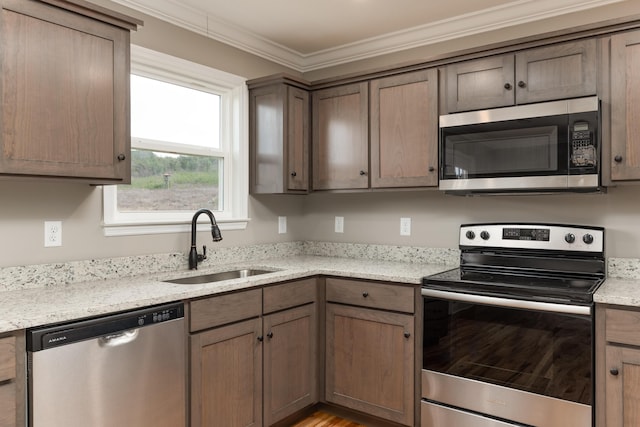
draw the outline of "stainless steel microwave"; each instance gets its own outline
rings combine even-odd
[[[597,97],[588,97],[542,103],[459,113],[440,116],[439,155],[439,188],[448,192],[461,193],[539,192],[566,191],[596,191],[600,189],[600,103]]]

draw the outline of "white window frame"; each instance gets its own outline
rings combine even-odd
[[[199,147],[180,145],[180,152],[197,155],[211,155],[223,158],[223,191],[222,210],[213,212],[221,230],[245,229],[249,220],[248,215],[248,92],[245,78],[135,45],[131,45],[131,73],[193,88],[199,88],[221,95],[221,104],[220,109],[222,117],[232,117],[232,120],[222,120],[220,124],[221,140],[221,150],[207,150]],[[114,236],[187,232],[191,232],[191,220],[194,212],[118,212],[117,207],[117,185],[103,186],[103,227],[105,236]],[[171,151],[175,146],[168,144],[164,147],[156,141],[148,141],[138,138],[132,138],[132,147],[156,150],[164,149]],[[200,217],[203,222],[209,218]]]

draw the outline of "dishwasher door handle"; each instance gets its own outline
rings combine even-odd
[[[139,334],[139,329],[135,329],[133,330],[128,330],[121,333],[107,335],[99,338],[99,345],[102,347],[114,347],[127,344],[131,342],[135,341]]]

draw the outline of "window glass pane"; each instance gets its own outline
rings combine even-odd
[[[222,210],[221,200],[222,196],[223,159],[218,157],[182,155],[153,151],[132,149],[131,166],[131,185],[118,185],[118,208],[120,212],[145,211],[157,211],[196,210],[200,208],[208,208],[214,210]]]
[[[210,93],[131,74],[131,131],[133,137],[206,147],[216,149],[220,149],[220,96]]]

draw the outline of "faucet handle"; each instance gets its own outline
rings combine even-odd
[[[200,256],[200,254],[198,254],[198,262],[202,262],[203,260],[207,259],[206,252],[206,245],[203,245],[203,252]]]

